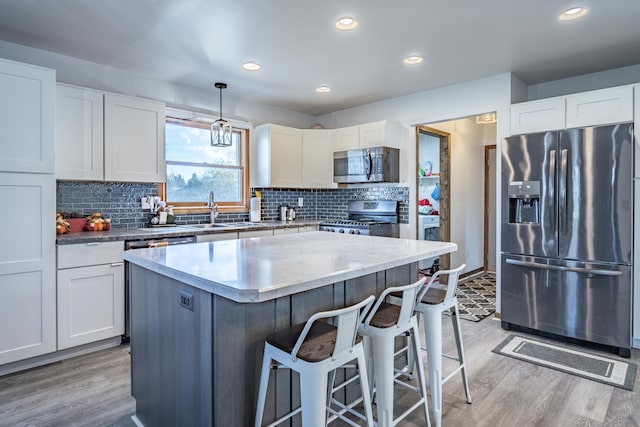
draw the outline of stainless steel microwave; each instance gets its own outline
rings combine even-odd
[[[339,183],[365,183],[388,182],[399,182],[399,149],[387,147],[374,147],[337,152],[334,152],[333,170],[334,174],[334,182]]]

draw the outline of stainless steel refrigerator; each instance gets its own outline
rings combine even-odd
[[[629,358],[631,344],[632,271],[633,249],[633,128],[631,123],[515,136],[505,139],[502,146],[501,256],[501,318],[503,328],[510,329],[514,326],[604,345]]]

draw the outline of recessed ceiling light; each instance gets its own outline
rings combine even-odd
[[[425,59],[421,56],[417,55],[411,55],[404,59],[403,62],[406,64],[413,65],[421,63]]]
[[[331,91],[331,88],[325,85],[316,88],[316,92],[321,93],[327,93]]]
[[[558,19],[562,21],[576,20],[584,16],[588,13],[589,9],[585,7],[581,7],[577,6],[578,7],[573,7],[568,9],[561,14]]]
[[[349,31],[355,29],[358,25],[358,23],[354,18],[346,16],[342,17],[336,21],[335,26],[340,30],[345,31]]]
[[[257,71],[261,69],[261,65],[255,62],[249,61],[244,63],[243,62],[242,66],[245,70],[250,71]]]

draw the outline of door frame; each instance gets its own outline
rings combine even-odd
[[[497,144],[493,144],[491,145],[486,145],[484,149],[484,222],[484,258],[483,256],[484,272],[488,271],[489,238],[488,240],[489,230],[489,213],[490,209],[489,202],[489,194],[490,190],[489,181],[490,173],[489,162],[490,150],[497,150]],[[496,216],[497,214],[497,199],[496,201]],[[497,163],[495,166],[497,171]],[[498,160],[496,156],[496,163]]]
[[[416,127],[416,149],[415,154],[416,188],[415,195],[416,207],[418,206],[419,196],[417,189],[419,188],[419,176],[417,172],[420,166],[418,157],[419,149],[419,134],[426,134],[438,138],[440,142],[440,198],[439,202],[440,228],[440,241],[450,241],[450,168],[451,164],[450,147],[451,134],[431,127],[421,125]],[[445,254],[439,256],[439,263],[440,269],[445,270],[450,269],[450,254]],[[415,235],[418,236],[418,230],[419,222],[416,216]]]

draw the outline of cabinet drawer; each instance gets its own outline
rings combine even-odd
[[[123,262],[124,241],[117,241],[115,242],[94,242],[81,244],[59,245],[57,249],[58,253],[58,257],[57,264],[59,269],[112,263]]]

